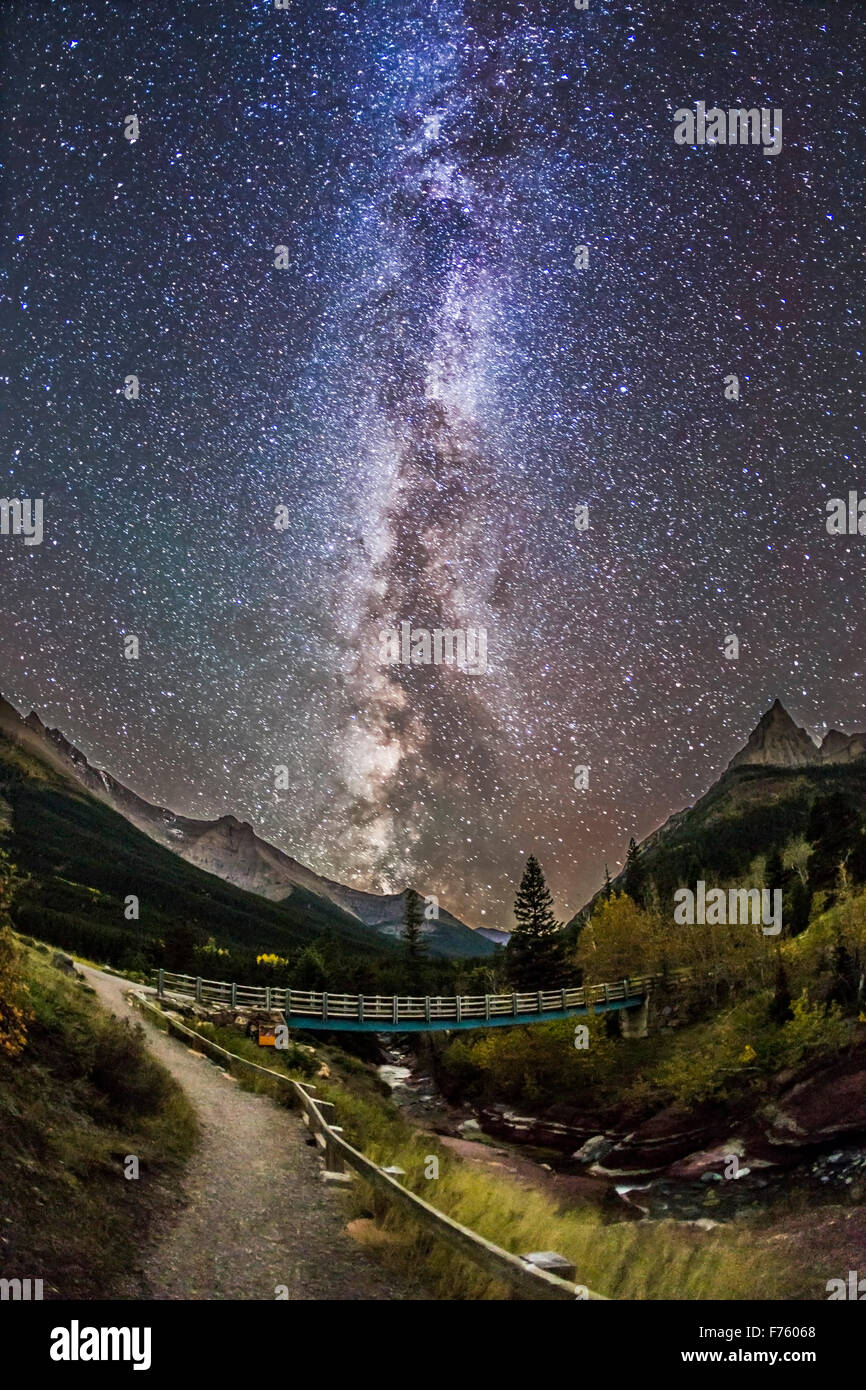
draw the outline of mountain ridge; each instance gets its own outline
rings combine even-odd
[[[408,888],[397,894],[377,894],[349,887],[321,875],[258,835],[252,825],[230,813],[209,821],[186,817],[147,801],[109,773],[93,766],[82,752],[58,729],[48,728],[33,709],[25,718],[0,694],[0,731],[42,757],[46,754],[54,766],[66,773],[156,842],[197,867],[229,883],[277,903],[286,901],[298,888],[321,898],[378,935],[395,938],[402,934]],[[495,945],[440,906],[438,919],[421,922],[432,955],[483,956],[493,954]]]
[[[824,785],[845,790],[866,803],[866,733],[830,729],[819,744],[806,730],[796,724],[778,697],[764,712],[744,744],[709,788],[690,805],[675,811],[637,845],[638,864],[648,873],[658,871],[666,883],[668,869],[682,843],[713,826],[721,839],[738,817],[773,826],[783,821],[785,808],[796,800],[815,799]],[[592,909],[604,890],[600,889],[569,919],[568,927],[573,927]],[[680,876],[685,883],[706,865],[688,863],[688,872]],[[616,889],[623,889],[625,867],[611,881]]]

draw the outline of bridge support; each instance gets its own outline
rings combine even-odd
[[[650,994],[648,991],[644,998],[634,1005],[619,1011],[620,1036],[627,1039],[637,1039],[644,1038],[648,1035],[649,1007]]]

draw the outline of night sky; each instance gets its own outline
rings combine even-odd
[[[6,3],[2,16],[3,307],[2,496],[44,497],[45,542],[0,536],[0,690],[40,715],[143,796],[191,816],[233,813],[319,872],[361,888],[434,892],[471,924],[505,925],[526,854],[538,854],[564,919],[621,863],[627,845],[708,788],[776,695],[812,730],[864,728],[863,538],[827,535],[825,501],[866,486],[863,452],[866,138],[862,119],[866,19],[848,5],[592,1],[586,14],[568,4],[409,0],[182,3]],[[399,623],[488,629],[488,674],[380,664],[380,629]],[[783,109],[783,150],[675,146],[673,111],[697,103]],[[140,637],[140,660],[123,659],[124,634]],[[741,401],[724,399],[726,374],[740,375]],[[590,765],[589,790],[573,789],[574,765]],[[739,635],[740,660],[724,659],[726,634]],[[589,504],[589,531],[575,531],[576,505]],[[140,400],[122,394],[129,373],[141,377]],[[285,764],[291,789],[275,791],[274,768]],[[124,139],[124,117],[135,113],[141,136]],[[580,243],[591,248],[588,270],[573,267]],[[289,247],[289,269],[274,268],[276,245]]]

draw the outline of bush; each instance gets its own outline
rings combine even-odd
[[[152,1058],[145,1045],[144,1032],[140,1025],[109,1016],[102,1020],[97,1031],[89,1078],[104,1094],[108,1101],[122,1113],[155,1114],[165,1106],[172,1088],[169,1074]]]

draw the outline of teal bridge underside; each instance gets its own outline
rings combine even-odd
[[[613,982],[552,990],[519,991],[506,994],[475,996],[373,996],[239,985],[159,970],[157,974],[157,995],[191,997],[197,1001],[248,1012],[281,1013],[290,1030],[340,1032],[421,1032],[523,1026],[593,1013],[639,1009],[644,1005],[654,980],[652,976],[632,977]]]
[[[564,1009],[555,1009],[487,1017],[420,1019],[403,1019],[396,1022],[380,1018],[362,1021],[355,1018],[330,1017],[326,1018],[289,1014],[284,1015],[287,1026],[292,1029],[310,1031],[336,1031],[380,1033],[417,1032],[521,1026],[559,1020],[569,1017],[601,1012],[635,1008],[643,1004],[645,996],[637,996],[619,1000],[602,1001],[591,1005],[577,1005]]]

